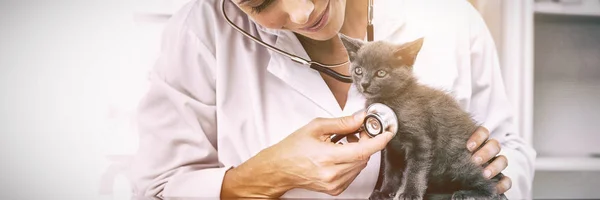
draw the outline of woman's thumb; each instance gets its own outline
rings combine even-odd
[[[360,127],[365,117],[365,113],[361,111],[354,114],[355,115],[341,117],[337,118],[317,118],[311,122],[314,128],[313,132],[320,135],[325,134],[346,134],[355,133]]]

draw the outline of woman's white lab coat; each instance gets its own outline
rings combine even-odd
[[[171,19],[165,31],[162,50],[150,77],[151,87],[139,106],[139,152],[133,163],[131,176],[135,195],[199,197],[219,197],[224,172],[230,167],[238,165],[264,149],[276,143],[315,117],[337,117],[351,114],[364,107],[364,99],[352,87],[345,108],[341,109],[325,83],[317,72],[268,50],[246,38],[229,26],[221,16],[220,0],[196,0],[187,5]],[[377,0],[375,4],[375,39],[401,43],[424,36],[425,42],[413,69],[421,83],[449,91],[474,118],[490,130],[491,136],[502,144],[502,154],[507,155],[509,167],[503,172],[513,180],[513,188],[506,194],[511,199],[530,198],[535,151],[521,140],[511,122],[512,116],[502,80],[495,45],[482,19],[466,0]],[[309,58],[292,32],[266,29],[257,25],[228,1],[227,6],[228,15],[239,26],[265,41],[289,52]],[[375,185],[379,168],[380,154],[376,153],[370,160],[367,166],[349,187],[338,198],[367,198]],[[330,197],[329,195],[298,189],[287,192],[283,197]]]

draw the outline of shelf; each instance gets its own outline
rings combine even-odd
[[[538,157],[535,164],[536,171],[600,171],[600,158],[596,157]]]
[[[534,4],[534,11],[537,13],[551,14],[566,15],[594,16],[600,17],[600,0],[563,0],[559,1],[549,0],[536,0]]]
[[[600,127],[600,112],[595,112],[600,110],[600,68],[600,37],[600,23],[597,17],[561,16],[556,15],[537,17],[534,26],[534,51],[533,110],[533,124],[532,143],[541,159],[538,169],[550,171],[582,170],[591,169],[600,172],[600,158],[573,158],[568,156],[578,155],[583,156],[600,154],[600,135],[598,131]],[[600,0],[592,0],[599,3]]]

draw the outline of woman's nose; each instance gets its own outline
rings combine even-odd
[[[308,0],[283,0],[285,1],[280,1],[285,4],[284,8],[287,12],[291,21],[296,24],[305,24],[309,21],[310,16],[314,9],[314,4],[312,1]]]

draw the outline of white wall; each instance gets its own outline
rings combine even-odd
[[[119,0],[101,0],[18,1],[0,1],[0,92],[1,96],[0,113],[0,132],[2,136],[0,148],[0,158],[2,162],[0,173],[0,198],[7,199],[106,199],[127,199],[127,188],[122,176],[117,178],[115,188],[122,190],[114,192],[114,196],[99,195],[101,178],[110,163],[106,155],[134,153],[136,138],[129,125],[132,110],[143,90],[148,61],[141,59],[150,54],[145,47],[153,46],[154,39],[159,33],[160,26],[134,24],[132,13],[136,2]]]

